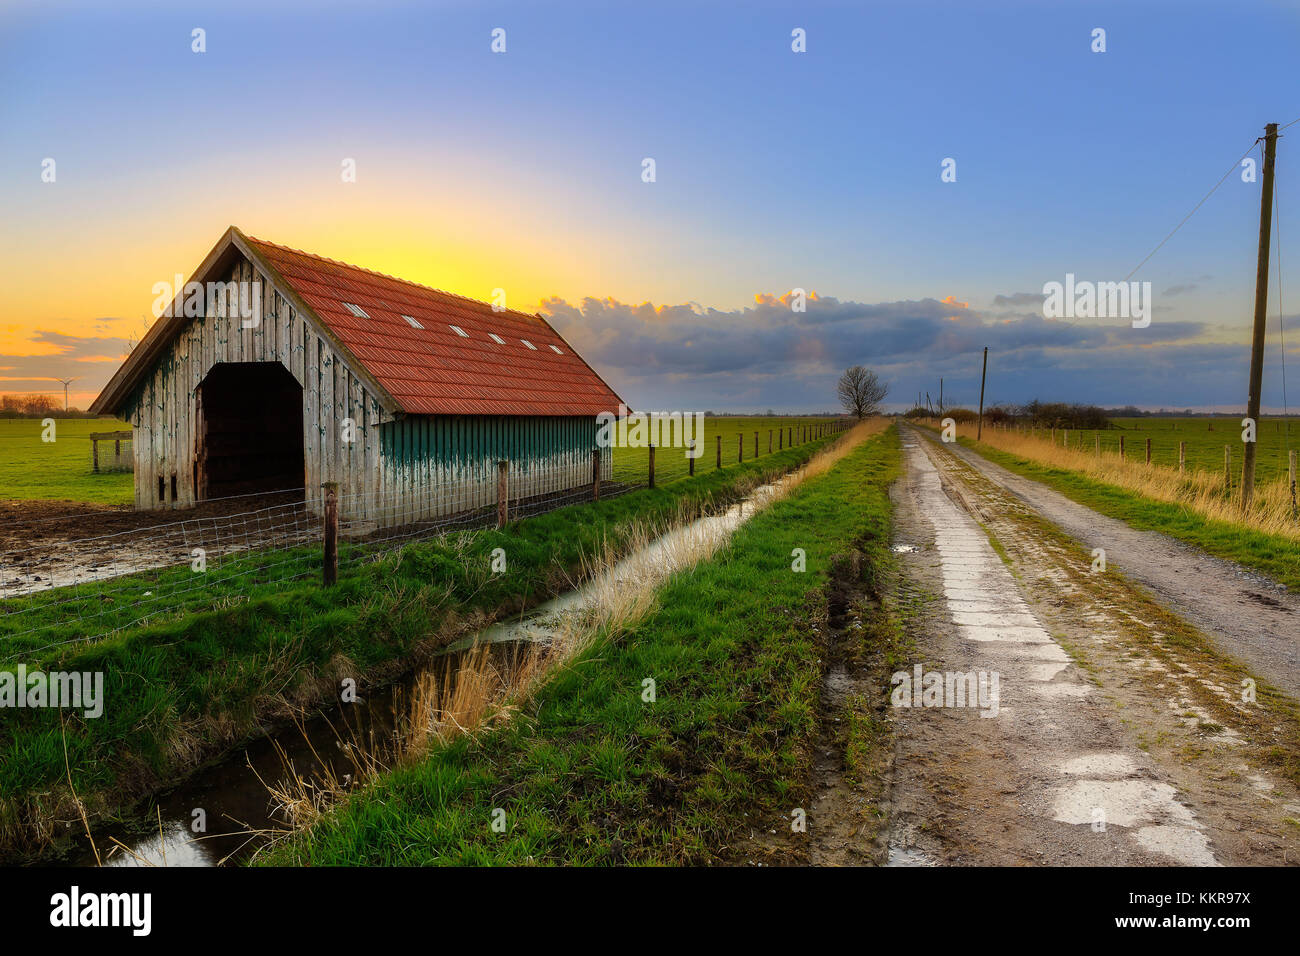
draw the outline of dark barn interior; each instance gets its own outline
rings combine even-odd
[[[303,390],[283,364],[269,363],[221,363],[214,366],[198,388],[199,431],[194,470],[199,499],[300,489],[304,488],[305,472],[303,418]]]

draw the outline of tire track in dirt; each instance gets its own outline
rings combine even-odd
[[[1282,770],[1295,755],[1298,724],[1289,710],[1240,703],[1235,686],[1243,670],[1210,650],[1198,651],[1191,631],[1117,574],[1091,575],[1088,552],[1040,522],[1025,504],[909,429],[904,429],[906,472],[894,488],[896,541],[906,585],[927,598],[909,621],[917,661],[927,671],[1000,673],[999,716],[983,718],[975,707],[892,707],[896,753],[890,793],[890,862],[896,865],[955,864],[1147,865],[1280,864],[1300,862],[1300,793]]]
[[[894,863],[1212,865],[1218,863],[1203,824],[1139,749],[1121,733],[1090,682],[1039,621],[979,524],[949,497],[927,449],[913,440],[905,450],[907,471],[899,499],[899,531],[921,550],[904,555],[910,571],[936,593],[936,610],[917,640],[918,666],[923,673],[982,675],[992,692],[974,708],[947,690],[939,706],[913,706],[895,707],[899,753],[895,766],[891,858]]]
[[[1263,576],[1155,532],[1137,530],[1119,520],[1107,517],[1033,480],[1019,476],[960,445],[946,444],[943,448],[1089,548],[1104,548],[1107,562],[1160,596],[1165,604],[1202,631],[1212,636],[1222,649],[1248,664],[1256,673],[1292,697],[1300,700],[1300,596]]]

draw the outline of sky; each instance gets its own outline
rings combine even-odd
[[[191,272],[230,224],[247,234],[484,300],[503,288],[510,306],[544,314],[635,408],[804,411],[834,408],[834,382],[849,364],[876,369],[901,407],[943,382],[947,404],[977,402],[982,348],[989,347],[988,403],[1057,400],[1173,408],[1244,408],[1259,226],[1260,187],[1236,167],[1268,123],[1300,119],[1300,2],[1107,2],[709,3],[162,3],[66,4],[47,1],[0,4],[0,392],[59,392],[68,377],[72,404],[87,405],[152,320],[153,283]],[[1300,124],[1278,139],[1277,184],[1281,257],[1273,258],[1263,405],[1283,407],[1283,329],[1293,408],[1300,403],[1300,292],[1291,237],[1300,235]],[[1131,279],[1152,284],[1152,320],[1045,318],[1041,296],[1046,282],[1124,280],[1227,172],[1229,177]],[[505,30],[505,52],[491,49],[496,28]],[[1105,30],[1105,52],[1093,52],[1097,28]]]

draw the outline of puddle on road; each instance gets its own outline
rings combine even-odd
[[[912,847],[889,845],[886,867],[930,867],[939,865],[937,861],[917,848]]]

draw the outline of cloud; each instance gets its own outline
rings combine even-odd
[[[46,392],[62,388],[58,380],[75,379],[72,390],[79,394],[98,392],[116,370],[128,350],[128,340],[117,336],[74,336],[47,330],[37,330],[27,340],[34,346],[29,354],[0,354],[0,367],[4,372],[0,392]]]
[[[1044,318],[1039,310],[1041,294],[998,295],[995,305],[1021,307],[1020,311],[980,311],[952,296],[872,303],[809,295],[804,313],[791,311],[789,295],[758,294],[750,306],[730,311],[589,298],[576,303],[553,297],[540,305],[556,327],[636,407],[742,409],[772,407],[819,409],[834,407],[833,383],[844,368],[855,363],[870,366],[895,383],[894,400],[914,400],[918,388],[936,391],[940,375],[957,389],[977,387],[982,349],[987,346],[1006,401],[1055,396],[1062,387],[1073,391],[1072,399],[1124,405],[1147,369],[1158,367],[1170,391],[1169,405],[1203,404],[1207,399],[1194,377],[1176,375],[1174,357],[1206,334],[1206,324],[1187,321],[1153,322],[1149,328],[1135,331],[1127,320],[1104,324],[1076,324]]]
[[[1042,293],[1023,292],[1010,295],[996,295],[993,301],[994,306],[1000,308],[1019,308],[1029,306],[1040,309],[1045,297]]]
[[[918,390],[936,393],[940,376],[953,402],[976,402],[982,351],[989,347],[990,401],[1022,401],[1037,397],[1114,404],[1162,404],[1173,407],[1241,402],[1245,347],[1232,332],[1193,321],[1154,321],[1148,329],[1134,330],[1128,323],[1072,324],[1042,317],[1038,295],[999,296],[1003,310],[978,310],[954,296],[865,303],[809,292],[804,313],[792,311],[792,296],[761,293],[743,309],[723,310],[691,302],[669,305],[591,297],[575,302],[551,297],[539,308],[571,343],[634,407],[694,410],[818,410],[834,408],[834,382],[845,367],[859,363],[875,369],[893,385],[892,401],[913,402]],[[110,335],[75,336],[40,329],[18,348],[29,354],[0,354],[0,392],[54,392],[58,379],[77,378],[73,393],[94,394],[108,381],[127,349],[127,339]],[[1272,393],[1280,379],[1272,349],[1265,374],[1265,404],[1281,404]]]

